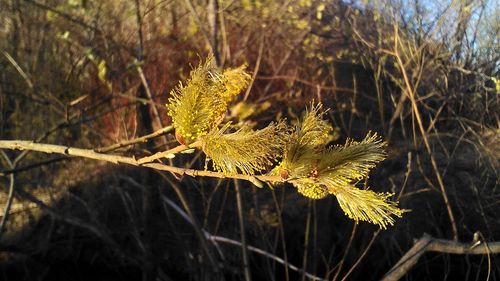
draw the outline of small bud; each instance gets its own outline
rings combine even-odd
[[[287,180],[289,176],[289,174],[288,170],[281,168],[279,170],[279,174],[282,180]]]
[[[310,176],[313,178],[317,178],[319,177],[319,173],[317,168],[316,167],[310,172]]]
[[[186,145],[185,139],[184,138],[180,133],[176,131],[175,133],[175,137],[178,142],[183,145]]]

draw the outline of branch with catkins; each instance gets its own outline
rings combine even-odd
[[[347,216],[356,221],[367,221],[385,229],[389,225],[394,224],[394,217],[401,217],[404,211],[397,207],[397,202],[389,200],[394,194],[377,192],[367,189],[360,189],[356,185],[368,176],[370,170],[386,157],[386,143],[375,133],[370,133],[360,142],[348,139],[344,145],[329,145],[333,129],[324,117],[325,111],[321,103],[311,104],[295,126],[288,125],[285,119],[270,123],[262,129],[257,130],[245,125],[239,126],[223,120],[229,104],[243,90],[248,86],[251,76],[245,72],[245,66],[221,70],[217,69],[212,62],[213,57],[209,57],[204,63],[192,70],[185,84],[180,83],[172,92],[167,107],[179,146],[141,158],[129,157],[100,153],[94,151],[47,144],[40,144],[27,141],[0,141],[0,148],[9,149],[32,150],[50,153],[57,153],[117,163],[121,163],[166,171],[181,175],[242,179],[250,181],[259,187],[263,186],[262,182],[289,182],[303,195],[312,199],[320,199],[330,195],[336,196],[340,206]],[[188,152],[194,149],[201,150],[206,155],[205,170],[188,169],[163,164],[158,161],[162,158],[173,158],[178,153]]]

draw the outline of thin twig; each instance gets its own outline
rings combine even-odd
[[[271,259],[283,265],[292,270],[303,274],[308,278],[312,280],[316,280],[325,281],[327,280],[304,271],[303,270],[279,257],[269,253],[261,249],[248,245],[247,246],[248,250],[255,252]],[[219,236],[212,235],[208,238],[213,241],[221,242],[238,246],[241,246],[241,243],[238,241]]]
[[[355,236],[357,232],[357,224],[354,224],[352,229],[348,243],[344,251],[344,253],[342,258],[338,265],[338,268],[334,276],[331,280],[336,281],[340,274],[343,268],[344,263],[346,260],[352,245]]]
[[[250,281],[252,280],[250,272],[249,258],[248,257],[246,237],[244,220],[243,209],[243,203],[240,186],[238,180],[234,180],[236,193],[237,205],[239,223],[240,231],[241,243],[243,259],[243,267],[244,271],[245,281]]]
[[[282,211],[278,202],[275,192],[273,188],[272,193],[273,201],[275,205],[278,216],[279,229],[281,238],[281,241],[283,249],[283,253],[285,269],[285,280],[288,281],[290,280],[289,273],[288,269],[289,267],[288,257],[286,244],[285,237],[284,225],[283,220]]]
[[[138,31],[138,37],[139,45],[138,52],[139,52],[138,56],[139,60],[142,60],[144,56],[144,42],[143,38],[142,21],[142,16],[140,10],[140,4],[139,0],[134,0],[136,15],[136,19]]]
[[[154,101],[153,96],[143,71],[141,67],[137,64],[137,70],[139,74],[142,83],[148,100],[152,102],[151,104],[150,102],[151,109],[152,107],[153,116],[159,128],[163,128],[164,127],[158,109],[155,104]],[[166,137],[163,137],[163,141],[166,145],[167,141]]]
[[[312,213],[311,207],[312,205],[312,200],[308,200],[308,208],[305,231],[304,236],[304,242],[303,246],[304,250],[302,256],[303,256],[303,260],[302,267],[303,272],[306,272],[308,257],[309,244],[311,227]],[[305,281],[306,276],[304,275],[306,274],[302,274],[301,279],[301,281]]]
[[[4,209],[4,213],[2,219],[0,223],[0,238],[3,233],[5,226],[9,216],[10,208],[11,208],[14,196],[15,178],[14,174],[10,174],[10,179],[8,195],[6,203]],[[2,155],[8,163],[11,169],[15,169],[15,166],[10,159],[3,150],[0,150],[0,151]]]
[[[30,170],[34,168],[54,163],[61,161],[67,160],[72,158],[70,158],[65,156],[60,156],[55,158],[46,160],[23,166],[14,168],[11,168],[7,170],[0,171],[0,177],[2,176],[6,176],[11,174],[15,174],[23,171]]]
[[[373,245],[374,242],[378,236],[381,230],[379,229],[374,233],[372,238],[368,244],[365,248],[363,252],[358,258],[355,263],[353,264],[349,270],[342,279],[342,281],[346,281],[350,275],[354,270],[361,262],[365,257],[366,255]]]
[[[189,216],[185,211],[183,211],[181,207],[164,195],[162,195],[162,200],[168,205],[176,211],[180,216],[194,227],[197,227],[193,222]],[[217,241],[211,240],[209,239],[212,235],[207,231],[205,229],[201,228],[201,230],[206,239],[212,242],[218,253],[222,259],[225,259],[224,255]]]
[[[167,126],[150,134],[140,137],[118,143],[108,146],[100,148],[98,148],[94,150],[95,152],[104,153],[116,150],[123,147],[132,145],[138,143],[142,143],[147,141],[150,139],[172,132],[174,128],[173,126]]]
[[[215,46],[208,33],[204,27],[205,26],[202,22],[191,0],[185,0],[186,5],[194,18],[203,36],[207,42],[211,50],[212,54],[214,54],[215,59],[217,64],[221,63],[220,62],[220,58],[219,55],[217,51],[217,46]]]
[[[261,60],[262,59],[264,44],[264,33],[263,33],[260,39],[258,54],[258,56],[254,69],[252,77],[246,91],[244,96],[243,101],[246,101],[248,98],[251,91],[252,87],[254,83],[258,72],[259,72]]]
[[[2,51],[3,54],[6,58],[14,67],[19,73],[22,77],[30,89],[33,89],[34,87],[33,83],[26,73],[23,70],[10,54],[4,51]]]
[[[204,229],[198,226],[184,210],[173,201],[168,198],[168,197],[164,195],[160,195],[162,200],[165,203],[176,211],[180,216],[180,217],[186,221],[195,228],[199,228],[201,230],[202,236],[209,240],[210,234]],[[146,186],[136,181],[130,177],[126,176],[120,176],[120,178],[125,180],[133,186],[137,188],[142,189],[147,188]],[[217,242],[211,241],[216,249],[220,256],[224,259],[224,256]],[[182,196],[181,201],[183,201],[186,197]],[[172,187],[177,189],[177,186]],[[166,175],[162,175],[163,178]]]
[[[259,80],[284,80],[293,82],[297,82],[314,88],[318,88],[321,90],[330,90],[339,92],[354,93],[354,90],[350,88],[340,87],[338,87],[334,85],[329,86],[331,85],[322,86],[317,83],[310,81],[305,80],[300,78],[296,76],[284,75],[276,75],[272,76],[258,76],[254,79]]]
[[[195,142],[189,145],[180,145],[166,151],[162,151],[154,154],[150,156],[144,157],[137,160],[138,163],[141,164],[153,162],[155,160],[162,158],[169,158],[167,159],[173,158],[174,155],[181,152],[189,149],[196,148],[201,146],[201,142]]]
[[[55,132],[62,129],[77,125],[82,124],[88,128],[95,134],[97,134],[94,129],[85,123],[96,119],[112,112],[123,107],[124,106],[118,106],[102,112],[93,116],[86,117],[72,123],[71,120],[78,118],[79,114],[77,112],[71,116],[65,118],[67,119],[59,122],[41,135],[35,139],[35,142],[40,142],[44,140],[49,136]],[[15,158],[13,162],[16,165],[22,161],[24,157],[28,156],[29,150],[24,151]],[[101,100],[96,106],[98,106],[111,99],[111,97]],[[106,136],[98,134],[105,138],[110,138]]]

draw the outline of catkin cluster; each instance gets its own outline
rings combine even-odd
[[[376,133],[370,133],[360,142],[348,139],[345,144],[329,146],[333,127],[323,118],[325,111],[320,104],[312,105],[294,127],[287,126],[285,121],[275,122],[260,130],[255,130],[247,126],[237,127],[230,123],[223,122],[228,105],[249,83],[251,77],[245,71],[245,66],[221,71],[213,67],[211,56],[207,61],[191,71],[190,76],[185,85],[181,84],[172,91],[167,107],[176,131],[176,136],[180,143],[187,145],[197,142],[207,157],[205,169],[211,164],[211,168],[226,175],[239,174],[254,175],[268,172],[279,175],[283,182],[288,182],[295,186],[298,192],[309,198],[320,199],[330,195],[336,196],[340,206],[347,216],[356,221],[366,221],[379,225],[382,229],[394,223],[394,216],[401,217],[403,210],[399,209],[396,203],[388,199],[393,195],[388,193],[378,193],[371,190],[358,188],[356,184],[367,177],[371,169],[386,157],[386,145]]]

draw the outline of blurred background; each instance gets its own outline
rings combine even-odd
[[[360,140],[370,131],[378,132],[389,143],[388,156],[371,174],[366,184],[376,191],[394,193],[402,208],[411,210],[386,231],[365,222],[357,224],[343,215],[334,196],[315,201],[300,196],[290,184],[262,188],[229,179],[176,177],[168,173],[77,158],[31,152],[2,151],[0,163],[0,202],[2,218],[0,228],[0,280],[311,280],[380,280],[425,232],[437,238],[472,241],[474,234],[482,241],[500,241],[500,120],[500,2],[496,0],[383,0],[377,1],[299,0],[0,0],[0,139],[19,139],[91,149],[104,147],[153,132],[170,124],[165,105],[173,88],[188,77],[189,71],[212,52],[220,67],[234,67],[246,63],[253,79],[249,90],[239,95],[226,118],[260,127],[285,116],[292,124],[313,99],[331,108],[326,115],[336,129],[334,143],[343,143],[348,137]],[[402,280],[500,280],[500,262],[495,254],[471,256],[427,252]],[[139,157],[177,145],[174,136],[167,134],[144,143],[107,152]],[[203,169],[205,156],[198,153],[172,158],[175,166]],[[12,204],[6,208],[11,191]]]

